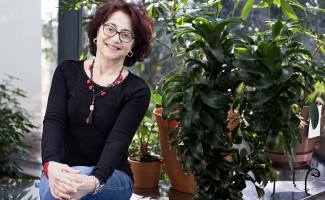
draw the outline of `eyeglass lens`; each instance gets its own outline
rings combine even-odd
[[[129,32],[127,31],[123,31],[119,32],[117,31],[115,27],[105,24],[103,24],[104,34],[109,36],[111,37],[115,36],[118,32],[119,36],[120,40],[124,42],[129,42],[133,39],[133,35]]]

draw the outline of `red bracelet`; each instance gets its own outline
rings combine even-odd
[[[46,178],[48,179],[48,170],[49,162],[45,163],[45,164],[43,168],[43,172]]]

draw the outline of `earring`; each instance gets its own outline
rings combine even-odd
[[[94,38],[93,41],[93,43],[97,44],[97,38]]]
[[[130,57],[134,56],[133,55],[133,53],[130,49],[130,52],[128,52],[127,56]]]

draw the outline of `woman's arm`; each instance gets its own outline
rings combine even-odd
[[[56,69],[53,76],[52,83],[48,99],[47,107],[45,115],[43,122],[42,147],[42,163],[43,165],[48,162],[51,161],[61,162],[60,157],[60,153],[63,141],[64,134],[66,122],[66,117],[67,103],[68,93],[67,89],[66,78],[63,72],[62,65],[65,63],[61,63]]]
[[[99,179],[100,183],[106,183],[107,180],[112,174],[119,164],[122,158],[126,153],[134,135],[144,116],[149,105],[150,99],[150,90],[147,84],[142,80],[136,85],[129,86],[134,88],[127,101],[121,109],[114,125],[107,139],[99,160],[93,170],[91,174],[92,175]]]
[[[75,170],[67,165],[61,163],[60,154],[64,137],[65,126],[66,122],[66,114],[68,93],[66,77],[68,73],[64,73],[63,68],[64,66],[66,70],[68,62],[62,62],[56,69],[54,73],[51,87],[49,95],[46,113],[44,119],[43,124],[42,145],[41,143],[42,151],[42,162],[44,166],[49,161],[47,176],[48,174],[50,188],[53,196],[60,196],[56,193],[60,193],[62,198],[63,197],[69,198],[65,193],[76,192],[76,187],[73,183],[79,183],[83,180],[77,177],[74,177],[73,174],[77,174],[81,172],[79,170]],[[56,180],[53,177],[64,177],[70,180],[66,186],[62,186],[61,180]],[[60,179],[64,180],[63,178]]]

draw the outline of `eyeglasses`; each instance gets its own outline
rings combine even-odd
[[[105,35],[112,37],[116,35],[117,33],[119,34],[119,38],[122,42],[129,43],[134,37],[134,36],[131,32],[127,31],[120,31],[122,32],[117,31],[117,30],[114,26],[102,23],[100,25],[104,26],[103,27],[103,31]]]

